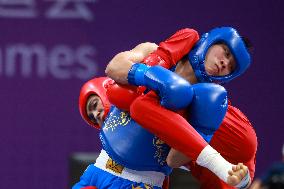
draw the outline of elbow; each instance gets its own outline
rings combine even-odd
[[[120,80],[119,72],[117,70],[114,66],[110,65],[108,65],[105,70],[105,72],[106,76],[112,79],[116,82],[122,84],[124,84],[123,81]]]
[[[130,71],[131,64],[130,64],[125,60],[125,56],[123,53],[119,53],[109,62],[105,70],[105,74],[112,79],[118,83],[123,84],[128,84],[127,79],[129,69]]]
[[[108,65],[106,66],[105,73],[107,76],[112,78],[114,72],[115,74],[116,70],[115,61],[115,56],[108,64]]]
[[[107,76],[108,76],[110,72],[111,68],[108,67],[110,67],[109,64],[106,66],[105,73]]]
[[[108,64],[105,70],[105,74],[108,76],[110,76],[114,73],[118,71],[120,67],[121,68],[123,65],[124,60],[125,62],[125,56],[123,52],[121,52],[114,56]]]

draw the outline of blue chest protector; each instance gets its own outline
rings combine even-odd
[[[128,168],[141,171],[155,171],[162,172],[167,175],[173,170],[166,164],[166,158],[169,152],[170,147],[154,135],[147,131],[133,120],[130,116],[128,112],[123,111],[119,109],[114,106],[112,106],[108,115],[102,127],[100,134],[100,138],[104,149],[114,161]]]

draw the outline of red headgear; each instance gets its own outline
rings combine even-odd
[[[105,77],[101,77],[99,78],[95,78],[90,80],[85,83],[81,89],[79,99],[79,110],[82,117],[87,123],[93,127],[98,128],[99,130],[100,126],[98,124],[94,124],[90,119],[87,114],[87,108],[86,110],[87,101],[90,95],[98,95],[102,101],[102,103],[104,107],[104,114],[103,118],[105,118],[108,113],[110,109],[110,105],[111,105],[106,95],[106,89],[108,85],[113,83],[114,81],[109,78]]]

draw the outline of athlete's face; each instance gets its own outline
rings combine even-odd
[[[236,67],[236,62],[228,47],[224,44],[220,43],[221,44],[217,44],[213,45],[208,49],[205,60],[205,71],[206,71],[208,75],[217,76],[224,76],[229,74],[233,72]]]
[[[87,101],[87,105],[86,110],[87,108],[87,114],[91,121],[95,124],[102,125],[103,121],[104,111],[104,107],[102,101],[99,97],[100,96],[95,95],[91,95],[88,99]]]

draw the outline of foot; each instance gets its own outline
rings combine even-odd
[[[233,166],[232,168],[233,169],[228,172],[229,175],[227,179],[227,183],[232,186],[235,186],[241,182],[244,177],[245,177],[247,173],[248,175],[248,167],[244,165],[242,164],[244,163],[238,163],[238,164]]]

